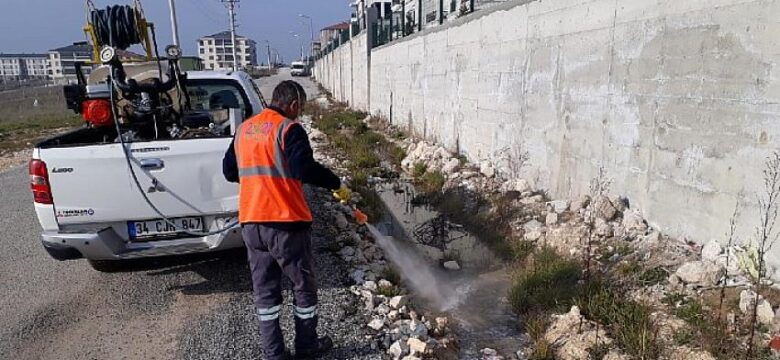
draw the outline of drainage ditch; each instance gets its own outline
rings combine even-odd
[[[414,293],[415,302],[429,312],[446,315],[455,321],[460,347],[460,359],[481,358],[480,349],[490,348],[509,358],[524,346],[517,317],[506,300],[511,281],[505,263],[480,241],[479,234],[473,234],[422,200],[412,183],[402,180],[376,184],[375,188],[385,208],[384,216],[370,228],[378,243],[383,249],[388,259],[392,261],[406,284]],[[455,261],[460,269],[452,270]],[[445,269],[444,263],[448,263],[450,269]]]

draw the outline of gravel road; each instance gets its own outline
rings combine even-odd
[[[260,359],[259,336],[253,310],[248,267],[243,250],[214,254],[138,261],[130,264],[125,272],[106,274],[93,271],[85,261],[58,262],[49,257],[39,243],[39,227],[34,213],[25,168],[17,166],[0,173],[0,316],[0,359]],[[383,354],[374,348],[371,332],[365,325],[368,321],[363,307],[348,290],[348,266],[338,256],[327,249],[334,239],[332,226],[315,221],[314,236],[318,272],[321,282],[320,332],[332,335],[337,346],[327,359],[380,359]],[[316,220],[321,212],[321,203],[329,197],[324,192],[308,191]],[[271,87],[288,76],[279,75],[259,81],[263,92],[270,101]],[[284,314],[288,337],[292,336],[292,315],[289,306]],[[312,93],[316,91],[314,84],[306,79],[297,79]],[[290,295],[287,283],[285,295],[289,302]]]

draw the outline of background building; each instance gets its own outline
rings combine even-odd
[[[47,55],[43,54],[0,54],[0,78],[3,80],[17,80],[40,79],[44,79],[48,78],[48,62]]]
[[[320,32],[320,41],[321,47],[326,47],[329,43],[335,39],[338,39],[340,32],[345,30],[349,31],[351,25],[347,22],[342,22],[323,28]]]
[[[80,62],[88,62],[92,60],[92,46],[85,41],[83,42],[77,42],[67,46],[54,49],[49,51],[49,77],[56,83],[77,83],[75,63]],[[83,66],[85,76],[90,74],[91,66]]]
[[[225,31],[216,34],[200,38],[198,42],[198,55],[202,60],[205,69],[210,70],[233,70],[233,46],[230,32]],[[245,69],[253,67],[257,65],[256,43],[255,41],[243,36],[236,35],[238,64],[240,68]]]

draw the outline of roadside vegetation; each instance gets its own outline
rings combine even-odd
[[[65,102],[61,87],[39,87],[37,88],[24,88],[0,92],[0,155],[28,148],[36,142],[56,132],[82,125],[83,121],[80,117],[65,107]]]

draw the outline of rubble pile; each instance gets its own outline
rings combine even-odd
[[[605,194],[584,195],[574,199],[548,199],[539,191],[534,191],[529,183],[523,179],[508,180],[499,178],[493,166],[486,161],[478,166],[466,163],[440,146],[424,141],[405,140],[407,155],[401,166],[411,175],[421,163],[429,171],[440,171],[447,180],[444,189],[463,189],[489,195],[514,193],[515,197],[510,206],[525,209],[524,216],[512,220],[513,238],[553,247],[560,253],[581,259],[586,255],[588,246],[597,266],[603,268],[633,261],[641,264],[644,269],[657,269],[668,275],[662,281],[631,291],[634,300],[658,307],[662,316],[657,317],[656,326],[660,328],[681,320],[664,312],[671,312],[675,309],[664,306],[663,299],[672,294],[680,294],[687,298],[700,299],[704,293],[724,285],[743,289],[739,298],[739,314],[729,313],[729,319],[748,317],[757,305],[758,322],[767,326],[761,335],[768,344],[772,333],[780,331],[780,309],[761,296],[757,304],[748,267],[751,250],[737,244],[725,249],[715,239],[699,246],[684,239],[670,238],[652,227],[637,209],[632,208],[629,200],[623,197],[610,197]],[[579,329],[564,337],[548,336],[560,359],[587,359],[587,351],[593,344],[584,339],[595,337],[585,329]],[[667,348],[666,355],[674,359],[711,359],[711,355],[705,352],[674,345]],[[566,319],[581,316],[575,307],[572,312],[554,320],[550,331],[564,323]],[[659,340],[672,345],[674,334],[668,333]],[[610,352],[606,358],[623,359],[625,355]]]

